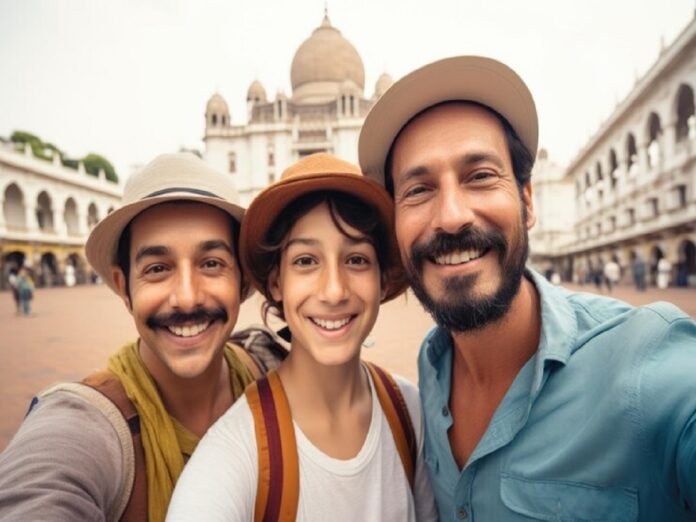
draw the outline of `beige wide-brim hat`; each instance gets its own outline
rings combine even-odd
[[[387,192],[376,182],[365,177],[357,166],[326,153],[319,153],[310,155],[286,169],[279,180],[258,194],[246,211],[240,237],[240,251],[242,264],[254,287],[267,297],[267,282],[263,277],[266,252],[262,246],[274,221],[287,205],[304,194],[320,191],[336,191],[350,194],[376,208],[385,226],[388,236],[382,239],[387,243],[388,263],[383,274],[384,294],[383,303],[396,297],[406,289],[407,284],[401,263],[394,230],[394,218],[393,203]]]
[[[91,232],[85,247],[87,259],[92,267],[112,290],[118,293],[112,274],[113,269],[117,264],[117,249],[122,232],[135,217],[145,210],[158,204],[175,201],[188,201],[212,205],[226,212],[241,224],[244,214],[244,208],[236,204],[238,197],[231,178],[211,168],[201,158],[189,153],[159,155],[141,170],[129,178],[125,184],[122,206],[104,217]]]
[[[510,67],[494,59],[478,56],[459,56],[443,59],[426,65],[410,73],[394,83],[374,105],[365,120],[359,138],[359,163],[365,175],[384,185],[385,165],[388,153],[395,139],[403,127],[415,116],[426,109],[440,103],[450,101],[474,101],[494,109],[508,121],[530,153],[535,157],[538,145],[538,119],[534,100],[526,84]]]

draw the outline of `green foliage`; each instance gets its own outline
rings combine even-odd
[[[84,163],[85,169],[87,173],[93,176],[98,176],[99,170],[103,168],[107,180],[116,183],[118,182],[118,177],[113,166],[107,159],[100,155],[91,153],[81,159],[74,159],[68,158],[64,152],[59,149],[53,143],[45,143],[37,136],[24,131],[14,131],[10,137],[10,141],[15,144],[15,150],[24,151],[27,145],[31,147],[33,156],[46,161],[52,161],[54,154],[59,154],[63,166],[77,170],[80,160]]]
[[[118,182],[118,178],[112,164],[107,159],[97,154],[91,153],[83,158],[85,169],[88,173],[94,176],[98,175],[100,169],[104,170],[107,180],[114,182]]]

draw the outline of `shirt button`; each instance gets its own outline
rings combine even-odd
[[[447,406],[443,406],[442,411],[441,411],[443,416],[446,417],[449,415],[449,410]]]
[[[466,510],[462,508],[460,508],[457,513],[457,517],[460,519],[466,519],[468,516],[468,514]]]

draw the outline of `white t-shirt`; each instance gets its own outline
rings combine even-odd
[[[417,438],[418,450],[414,490],[415,503],[388,423],[372,385],[372,416],[367,436],[363,446],[354,458],[346,460],[332,458],[321,451],[308,440],[295,423],[295,435],[298,448],[300,485],[297,521],[397,522],[437,520],[437,513],[423,454],[424,427],[417,389],[403,378],[394,376],[408,406]],[[173,521],[253,521],[258,479],[258,460],[253,417],[244,395],[213,425],[202,439],[179,479],[170,504],[167,519]]]

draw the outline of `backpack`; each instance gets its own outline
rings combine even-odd
[[[254,514],[254,522],[274,522],[295,520],[299,501],[299,462],[292,418],[288,402],[277,372],[271,372],[247,387],[245,394],[253,416],[257,443],[259,476]],[[415,466],[417,455],[417,445],[415,433],[406,402],[397,384],[391,375],[373,363],[365,362],[374,383],[376,394],[389,424],[412,493],[414,486]]]
[[[121,382],[114,374],[107,370],[102,370],[88,376],[79,383],[70,382],[60,383],[42,392],[32,400],[27,416],[38,402],[42,398],[57,391],[69,392],[79,395],[101,411],[111,423],[119,438],[124,458],[124,479],[121,484],[119,500],[111,512],[106,514],[106,520],[145,521],[148,515],[146,464],[140,429],[140,419],[136,408],[128,398]],[[287,350],[277,339],[274,333],[264,327],[252,327],[233,334],[230,340],[234,351],[256,380],[278,365],[287,354]]]

